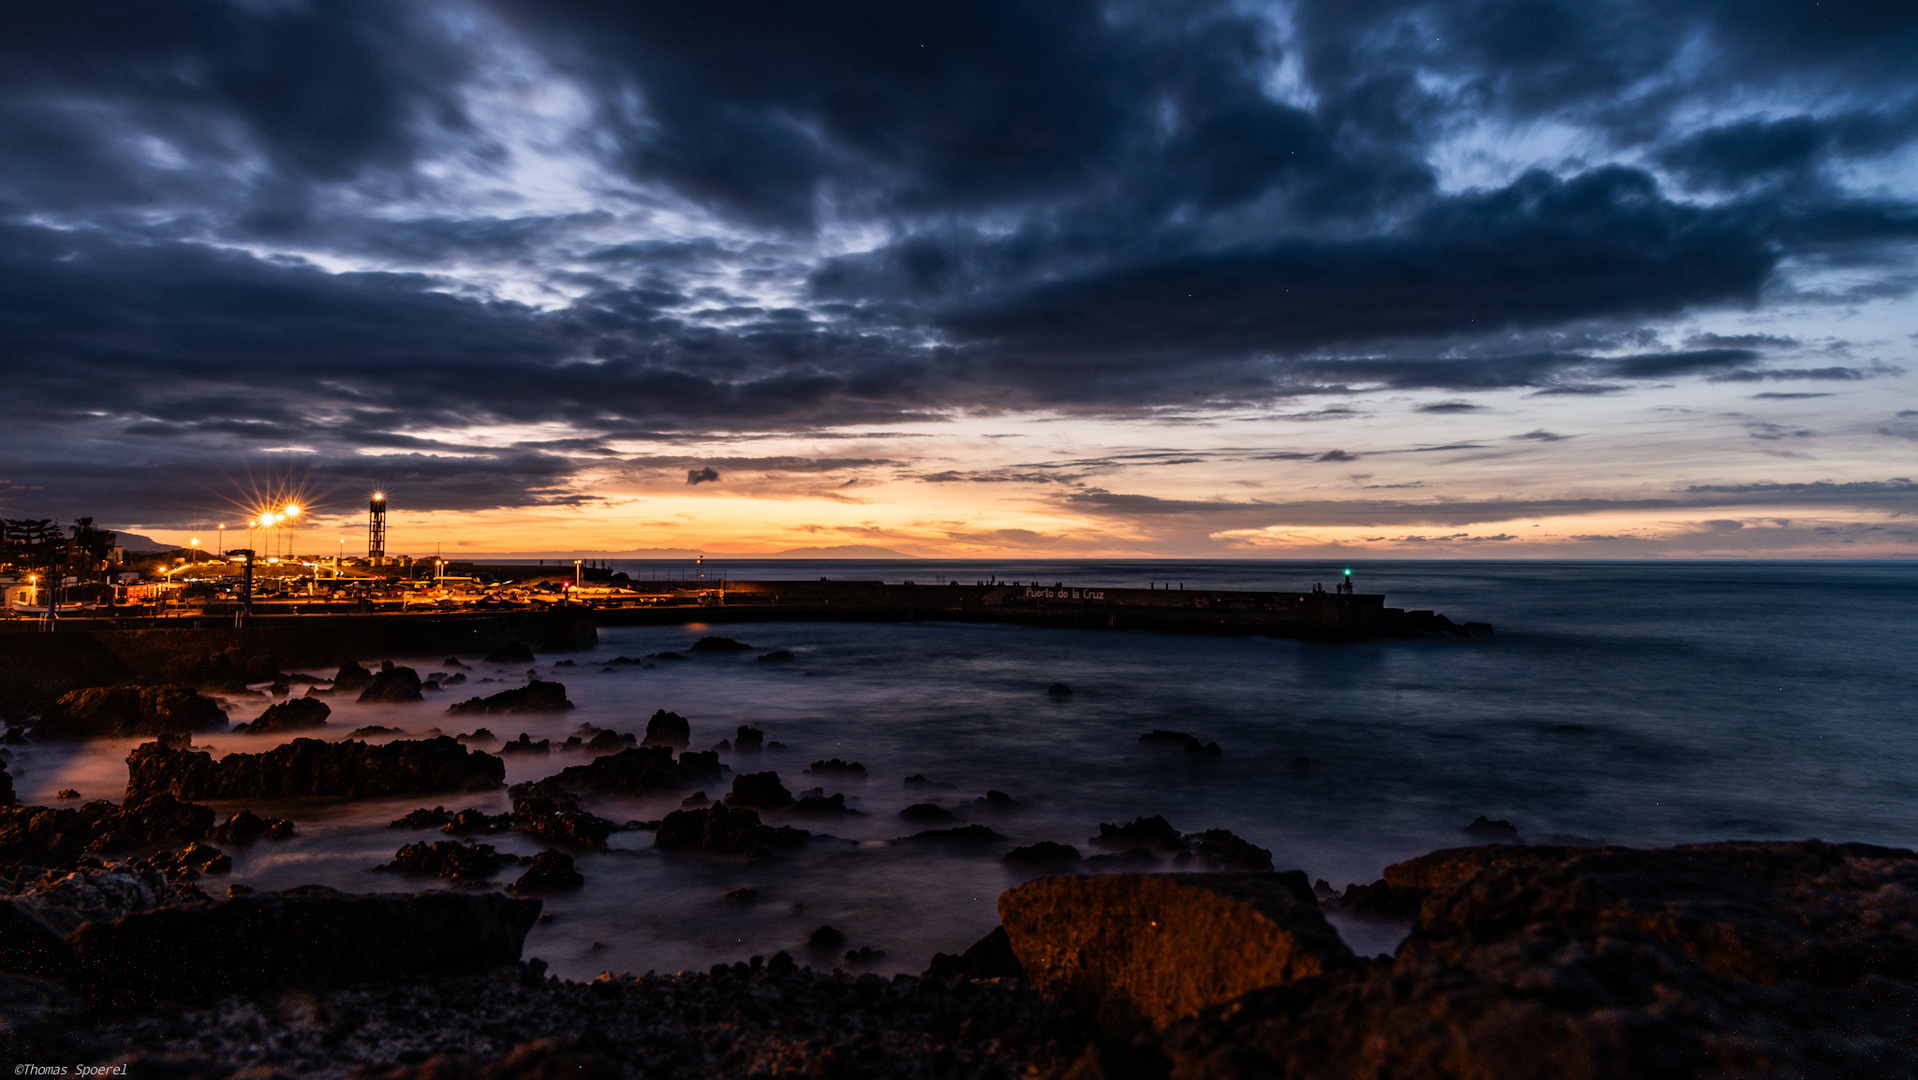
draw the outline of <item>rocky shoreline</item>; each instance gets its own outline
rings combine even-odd
[[[222,729],[192,692],[99,688],[63,698],[48,737],[157,736],[129,753],[126,801],[18,807],[0,770],[0,1054],[16,1062],[126,1065],[130,1076],[255,1078],[888,1077],[1246,1078],[1895,1077],[1918,1075],[1918,853],[1859,844],[1726,842],[1647,850],[1584,843],[1522,844],[1510,824],[1480,818],[1463,831],[1475,843],[1388,865],[1379,881],[1333,890],[1222,828],[1186,834],[1158,815],[1099,825],[1088,855],[1056,839],[1022,846],[931,801],[901,810],[898,844],[962,849],[1036,876],[998,896],[1001,925],[961,955],[937,955],[921,976],[814,970],[781,951],[697,971],[560,980],[523,952],[547,896],[584,885],[571,851],[592,859],[614,832],[652,831],[652,846],[685,859],[783,859],[834,838],[778,822],[865,816],[819,788],[793,793],[773,770],[734,773],[714,750],[692,751],[686,718],[660,710],[641,736],[587,726],[549,749],[587,757],[508,790],[510,813],[421,807],[391,825],[452,835],[403,843],[382,870],[446,878],[446,890],[360,894],[312,886],[257,893],[241,884],[210,895],[205,882],[231,862],[211,843],[274,842],[300,826],[237,808],[224,819],[192,800],[483,792],[503,786],[503,758],[467,744],[502,741],[487,731],[370,743],[295,737],[271,750],[214,757],[193,747],[193,733]],[[594,794],[675,796],[690,789],[680,808],[653,822],[606,820],[580,805]],[[450,714],[569,709],[562,686],[533,681],[539,693],[473,699]],[[352,666],[316,694],[376,693],[382,680],[417,694],[411,670]],[[1338,930],[1357,921],[1404,940],[1391,956],[1356,956]],[[508,855],[471,837],[513,830],[557,846],[532,855]],[[1142,741],[1206,758],[1220,751],[1178,732],[1153,732]],[[865,766],[835,758],[812,762],[805,777],[865,780]],[[1004,814],[1021,804],[996,789],[961,810]],[[845,935],[820,925],[809,958],[845,948]],[[764,733],[741,726],[734,754],[759,750]],[[327,727],[322,705],[306,719],[283,733]],[[912,775],[908,791],[940,787]]]

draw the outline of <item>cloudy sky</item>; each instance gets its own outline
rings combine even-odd
[[[295,489],[310,506],[303,546],[359,545],[366,493],[391,492],[397,551],[698,548],[740,552],[855,543],[944,555],[1869,556],[1918,555],[1918,6],[1833,0],[1305,0],[1295,3],[872,0],[75,2],[16,6],[0,39],[0,360],[6,389],[0,515],[98,519],[171,541],[240,520],[252,494]]]

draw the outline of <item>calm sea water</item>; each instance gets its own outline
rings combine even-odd
[[[868,816],[809,827],[835,835],[765,863],[656,853],[649,832],[618,833],[613,852],[577,856],[588,887],[551,900],[527,947],[565,976],[694,968],[783,949],[816,966],[856,966],[803,945],[812,928],[828,923],[887,956],[867,968],[918,972],[934,951],[958,951],[995,925],[997,893],[1022,879],[997,861],[1005,846],[974,854],[928,851],[889,842],[914,831],[895,814],[927,795],[901,786],[910,773],[955,785],[931,797],[1017,841],[1084,843],[1100,824],[1160,813],[1186,832],[1225,827],[1274,853],[1275,864],[1343,884],[1376,879],[1384,864],[1464,840],[1458,830],[1479,814],[1511,821],[1529,841],[1569,835],[1640,846],[1723,839],[1823,838],[1908,846],[1918,843],[1918,566],[1911,563],[1393,563],[1354,565],[1360,592],[1385,592],[1388,604],[1496,624],[1491,644],[1415,640],[1331,645],[1278,640],[948,624],[729,624],[713,627],[607,628],[596,651],[540,658],[541,676],[563,681],[578,709],[561,717],[492,720],[498,735],[562,738],[583,722],[637,731],[658,707],[690,717],[695,748],[707,748],[749,722],[789,749],[730,760],[738,771],[776,770],[792,791],[822,784]],[[1339,565],[1279,562],[707,563],[708,576],[932,581],[950,579],[1298,590],[1334,582]],[[314,882],[362,892],[425,885],[367,872],[407,841],[444,837],[384,827],[423,800],[255,806],[299,821],[295,839],[236,847],[232,879],[264,889]],[[59,787],[118,799],[131,741],[25,748],[12,767],[23,801],[50,803]],[[752,652],[604,671],[595,660],[681,649],[706,632],[796,653],[793,664],[758,664]],[[367,723],[462,732],[435,704],[374,707],[336,702],[330,738]],[[1204,763],[1137,747],[1139,733],[1172,727],[1223,745],[1223,759]],[[864,763],[867,782],[817,781],[801,774],[808,762],[833,756]],[[677,807],[678,799],[600,801],[605,817],[654,819]],[[508,758],[509,783],[547,775],[579,758]],[[1342,924],[1357,949],[1390,949],[1395,929]],[[994,815],[963,806],[992,788],[1011,793],[1022,808]],[[506,809],[503,794],[447,798],[448,808]],[[218,751],[259,751],[278,740],[213,736]],[[680,564],[620,564],[635,576],[677,576]],[[528,855],[543,845],[505,833],[489,842]],[[727,903],[727,890],[756,887],[756,904]],[[526,670],[475,672],[518,685]],[[392,657],[430,673],[441,658]],[[1076,690],[1068,699],[1044,695],[1054,681]],[[255,716],[264,702],[236,708],[235,721]],[[468,684],[448,697],[505,688]]]

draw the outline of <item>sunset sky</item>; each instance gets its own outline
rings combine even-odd
[[[17,5],[0,40],[0,349],[7,423],[0,459],[0,517],[94,518],[168,543],[239,526],[253,498],[299,498],[303,550],[361,549],[366,495],[385,489],[400,553],[687,548],[740,553],[861,543],[935,556],[1880,557],[1918,555],[1918,5],[1798,0],[1316,0],[1298,3],[851,0],[661,3],[238,0]]]

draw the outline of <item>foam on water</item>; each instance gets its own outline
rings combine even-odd
[[[553,899],[527,947],[564,975],[691,968],[787,949],[804,962],[849,964],[803,948],[810,929],[827,923],[888,954],[876,969],[919,971],[933,951],[958,951],[994,925],[997,893],[1023,878],[986,855],[887,844],[916,830],[895,817],[903,806],[931,798],[1022,843],[1045,839],[1085,846],[1099,824],[1159,813],[1187,832],[1224,827],[1273,852],[1275,863],[1335,883],[1374,880],[1383,864],[1464,840],[1458,829],[1478,814],[1510,820],[1532,841],[1566,834],[1636,845],[1814,836],[1909,846],[1918,836],[1918,805],[1907,794],[1914,773],[1918,568],[1908,564],[1397,564],[1356,567],[1361,591],[1385,591],[1389,603],[1496,623],[1497,642],[1389,641],[1347,645],[961,624],[762,624],[606,629],[591,652],[539,658],[540,676],[562,680],[578,709],[548,717],[446,717],[446,703],[524,683],[525,667],[484,668],[423,706],[333,704],[328,738],[367,724],[562,739],[584,722],[638,732],[658,707],[688,716],[700,749],[751,723],[788,749],[725,758],[737,772],[776,769],[788,788],[843,792],[867,817],[799,825],[836,836],[763,863],[656,852],[647,831],[616,834],[612,852],[576,856],[588,887]],[[367,870],[407,841],[445,837],[385,826],[420,804],[505,810],[501,793],[252,807],[298,821],[294,839],[235,847],[233,879],[264,889],[311,882],[359,891],[424,886]],[[1325,564],[1240,563],[797,566],[730,567],[732,577],[956,578],[1301,589],[1338,572]],[[132,740],[22,748],[12,766],[23,801],[50,804],[58,787],[118,799]],[[709,632],[748,641],[756,650],[601,670],[604,659],[684,649]],[[1155,728],[1179,729],[1224,746],[1223,759],[1203,761],[1138,747],[1137,735]],[[602,817],[653,820],[677,807],[679,798],[594,802]],[[543,777],[584,757],[507,757],[508,783]],[[835,757],[863,762],[865,782],[802,776],[809,761]],[[1010,792],[1023,807],[997,814],[958,807],[991,788]],[[220,751],[265,750],[280,738],[208,736]],[[1344,927],[1362,952],[1390,948],[1390,932]],[[545,846],[517,833],[478,838],[523,855]],[[956,786],[936,793],[901,786],[915,772]],[[793,663],[756,663],[756,652],[792,649]],[[726,892],[755,887],[757,903],[728,903]],[[429,673],[443,658],[391,658]],[[1063,681],[1076,693],[1048,698],[1046,686]]]

